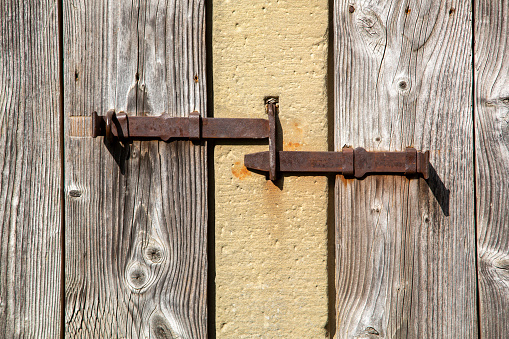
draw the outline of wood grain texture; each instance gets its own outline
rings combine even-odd
[[[60,188],[61,183],[59,109],[58,14],[55,2],[42,0],[32,1],[0,1],[0,207],[0,337],[5,338],[31,337],[36,338],[57,338],[60,332],[60,274],[61,256],[60,235],[62,210]]]
[[[479,290],[481,338],[509,338],[509,332],[509,251],[509,202],[507,198],[509,193],[509,23],[509,1],[485,1],[477,0],[475,4],[474,16],[475,44],[474,53],[475,77],[475,121],[477,190],[478,252]]]
[[[408,146],[431,151],[431,163],[434,169],[428,181],[395,176],[373,176],[360,181],[338,177],[336,181],[336,248],[337,338],[473,338],[477,336],[475,249],[471,46],[472,37],[470,1],[369,1],[355,2],[336,0],[334,12],[335,46],[335,149],[340,150],[345,144],[372,150],[402,151]]]
[[[84,137],[91,121],[75,117],[88,116],[95,110],[103,114],[109,109],[124,110],[130,115],[160,115],[163,111],[175,116],[184,116],[195,109],[206,116],[205,80],[204,1],[114,1],[70,0],[64,2],[66,147],[66,336],[80,338],[205,338],[207,334],[206,285],[207,260],[206,256],[207,200],[206,146],[184,141],[167,143],[154,141],[135,142],[125,145]]]

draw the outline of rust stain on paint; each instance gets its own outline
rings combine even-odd
[[[295,151],[299,149],[302,145],[301,143],[295,142],[284,142],[283,146],[285,151]]]
[[[239,161],[236,161],[233,166],[231,170],[232,174],[240,180],[242,180],[248,176],[251,176],[251,172]]]
[[[300,135],[299,136],[303,134],[303,130],[300,126],[299,123],[295,122],[293,122],[293,126],[292,126],[294,130],[296,135]]]

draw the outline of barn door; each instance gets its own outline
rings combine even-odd
[[[139,338],[152,337],[205,338],[207,314],[206,297],[207,255],[207,166],[205,145],[182,141],[167,143],[155,141],[139,141],[125,144],[90,138],[90,117],[93,110],[102,115],[111,108],[135,116],[158,115],[165,112],[172,116],[185,116],[195,110],[206,116],[205,63],[205,22],[204,1],[160,1],[154,0],[116,1],[64,0],[64,30],[65,148],[66,228],[65,239],[65,337],[88,338]]]
[[[335,147],[339,152],[343,145],[362,146],[369,150],[403,150],[408,146],[431,151],[430,161],[433,168],[429,180],[390,176],[374,176],[361,180],[336,179],[336,338],[472,338],[477,336],[476,247],[474,204],[474,169],[472,105],[472,29],[470,1],[350,1],[336,0],[334,9],[335,93]]]

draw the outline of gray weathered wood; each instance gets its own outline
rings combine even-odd
[[[30,337],[37,338],[57,338],[60,331],[60,273],[61,257],[60,234],[62,211],[60,189],[61,168],[60,164],[59,103],[58,13],[55,1],[31,1],[6,0],[0,2],[0,246],[0,338]]]
[[[478,238],[478,262],[481,338],[509,338],[509,275],[509,100],[509,1],[499,1],[477,0],[475,4],[474,16],[475,28],[475,92],[476,170]]]
[[[109,109],[124,110],[131,115],[160,115],[163,111],[175,116],[183,116],[194,110],[206,115],[205,80],[204,1],[149,0],[145,1],[109,1],[69,0],[64,2],[66,146],[66,336],[81,338],[117,337],[138,338],[206,338],[206,260],[207,192],[206,147],[183,141],[169,143],[146,141],[123,145],[90,138],[90,114],[95,110],[103,114]]]
[[[408,146],[431,151],[431,163],[435,170],[429,181],[393,176],[373,176],[360,181],[339,177],[336,181],[336,279],[337,307],[336,330],[338,338],[473,338],[477,336],[474,203],[471,40],[471,6],[469,1],[382,1],[356,2],[336,0],[334,12],[335,46],[335,149],[340,150],[343,145],[362,146],[369,150],[403,150]]]

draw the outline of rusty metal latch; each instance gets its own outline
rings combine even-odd
[[[104,136],[109,139],[117,138],[121,140],[132,139],[159,139],[165,141],[172,139],[200,140],[205,139],[269,139],[269,149],[267,153],[270,164],[269,175],[271,180],[276,180],[276,165],[277,161],[276,140],[276,111],[277,105],[273,99],[269,99],[267,106],[268,119],[230,118],[213,118],[201,117],[198,112],[191,112],[188,117],[172,117],[167,114],[163,114],[159,116],[128,116],[123,112],[116,113],[112,110],[108,111],[106,116],[99,116],[96,112],[92,112],[92,137]]]
[[[334,173],[357,178],[361,178],[368,174],[391,174],[414,175],[422,175],[423,178],[428,179],[429,175],[429,151],[423,152],[419,152],[412,148],[408,148],[403,152],[369,152],[362,148],[343,148],[342,152],[317,152],[283,151],[278,152],[278,157],[279,161],[278,166],[279,172],[292,173]],[[267,172],[271,170],[268,151],[245,155],[244,162],[245,166],[249,169]]]
[[[172,117],[167,114],[163,114],[159,116],[129,116],[123,112],[116,113],[110,109],[105,116],[100,116],[94,111],[92,115],[92,135],[94,138],[98,136],[106,136],[109,140],[113,137],[120,139],[159,139],[164,141],[168,141],[173,138],[178,139],[200,140],[205,139],[264,139],[269,137],[269,120],[263,119],[246,119],[206,118],[200,117],[199,112],[191,112],[188,117]]]
[[[421,175],[426,180],[429,176],[429,151],[419,152],[413,148],[408,148],[403,152],[369,152],[362,148],[343,148],[342,152],[313,152],[291,151],[276,151],[275,146],[271,144],[270,151],[248,154],[244,158],[244,164],[248,169],[253,170],[268,172],[270,180],[275,180],[281,172],[286,173],[334,173],[357,178],[361,178],[369,174],[400,174],[410,176]],[[272,120],[271,130],[274,134],[270,139],[274,145],[276,141],[275,115],[279,107],[276,102],[268,100],[266,107],[268,115]]]
[[[247,169],[268,172],[270,180],[276,180],[280,173],[334,173],[357,178],[361,178],[369,174],[398,174],[412,176],[419,175],[428,180],[429,175],[429,151],[422,152],[410,147],[402,152],[370,152],[362,148],[343,148],[342,152],[324,152],[276,151],[276,117],[278,107],[277,98],[269,98],[266,103],[268,119],[222,118],[213,118],[201,117],[198,112],[191,112],[188,117],[172,117],[167,114],[163,114],[159,116],[128,116],[124,112],[116,113],[110,109],[105,116],[98,116],[95,111],[92,115],[92,134],[93,138],[103,135],[110,139],[114,137],[120,139],[157,139],[168,141],[173,138],[178,139],[198,140],[207,139],[269,139],[269,151],[250,154],[245,155],[244,162]]]

